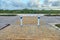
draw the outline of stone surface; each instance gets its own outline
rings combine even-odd
[[[18,17],[17,21],[14,22],[14,23],[2,30],[0,30],[0,39],[3,40],[60,40],[60,31],[54,28],[50,25],[48,24],[47,26],[46,22],[41,19],[40,22],[40,26],[35,25],[37,24],[37,17],[26,17],[22,18],[25,19],[23,21],[24,25],[22,26],[20,26],[20,21]]]

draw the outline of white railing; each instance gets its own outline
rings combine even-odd
[[[40,25],[40,16],[44,16],[44,14],[17,14],[20,18],[20,20],[21,24],[19,25],[23,25],[23,16],[33,16],[31,17],[35,16],[39,19],[36,21],[38,21],[37,25]]]

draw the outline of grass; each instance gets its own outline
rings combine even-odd
[[[15,15],[0,15],[1,16],[17,16]]]
[[[16,16],[16,14],[49,14],[44,16],[60,16],[59,13],[60,15],[60,10],[35,10],[29,9],[31,10],[25,9],[21,10],[0,10],[0,16]],[[51,14],[55,14],[56,15],[51,15]]]
[[[60,14],[47,14],[44,16],[60,16]]]
[[[60,28],[60,24],[56,24],[54,25]]]
[[[29,14],[27,13],[34,14],[60,14],[60,10],[34,10],[30,9],[32,10],[24,9],[22,10],[0,10],[0,15],[1,13],[5,14],[3,13],[12,14],[23,14],[21,13],[25,14]]]

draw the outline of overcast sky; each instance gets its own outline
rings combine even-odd
[[[43,4],[44,3],[44,0],[33,0],[31,1],[31,0],[0,0],[0,9],[4,9],[5,10],[5,9],[8,9],[8,10],[23,9],[25,8],[35,7],[37,8],[42,5],[41,4]],[[54,1],[54,0],[49,0],[49,1]],[[55,1],[57,1],[55,0]],[[33,4],[32,4],[33,3]]]

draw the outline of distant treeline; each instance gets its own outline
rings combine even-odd
[[[34,14],[39,13],[37,14],[42,13],[60,13],[60,10],[32,10],[24,9],[22,10],[0,10],[0,13],[36,13]]]

